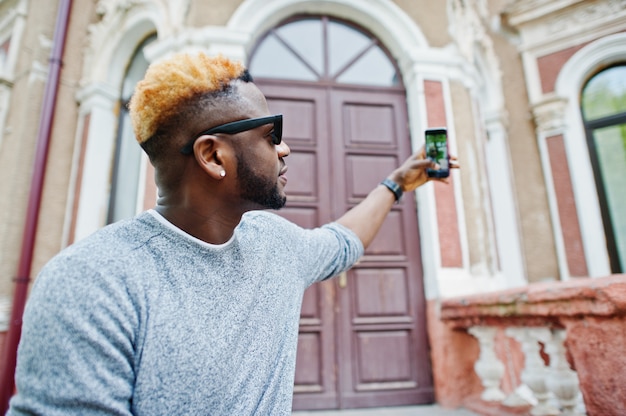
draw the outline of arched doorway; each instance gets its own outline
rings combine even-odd
[[[272,112],[285,114],[284,137],[293,152],[286,161],[289,166],[288,203],[280,214],[305,227],[314,227],[337,218],[357,203],[411,152],[405,91],[396,66],[377,39],[365,31],[346,22],[326,17],[301,16],[289,19],[268,32],[259,42],[251,56],[249,67],[256,83],[265,94]],[[311,288],[305,294],[301,316],[293,409],[348,408],[426,403],[434,401],[426,329],[424,292],[415,199],[408,194],[390,213],[380,233],[359,264],[345,275]]]

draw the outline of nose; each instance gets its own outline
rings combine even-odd
[[[278,145],[276,145],[276,149],[279,157],[283,158],[284,157],[288,156],[290,153],[290,149],[289,147],[284,140]]]

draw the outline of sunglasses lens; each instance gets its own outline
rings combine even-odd
[[[272,135],[273,144],[278,145],[281,143],[282,139],[282,116],[281,116],[275,120],[274,125],[274,129]]]

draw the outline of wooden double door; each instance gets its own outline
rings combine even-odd
[[[294,392],[294,409],[335,409],[431,403],[434,399],[426,327],[424,294],[415,200],[408,194],[390,212],[381,230],[360,262],[345,274],[313,286],[305,292],[301,315]],[[288,164],[287,206],[277,213],[304,227],[312,228],[336,219],[359,202],[384,178],[410,154],[405,95],[402,89],[371,89],[316,85],[287,86],[270,82],[256,82],[266,95],[271,112],[284,114],[284,138],[291,149]]]

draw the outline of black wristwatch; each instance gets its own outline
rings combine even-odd
[[[397,203],[398,202],[399,202],[403,194],[403,192],[401,186],[392,180],[388,178],[386,178],[380,183],[389,189],[394,195]]]

